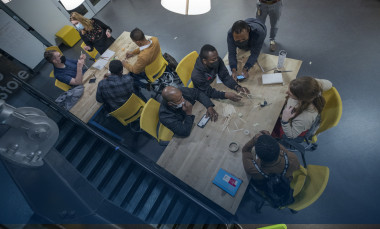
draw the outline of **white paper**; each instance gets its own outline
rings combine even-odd
[[[270,84],[283,83],[282,73],[275,73],[271,74],[263,74],[262,76],[262,80],[263,84]]]
[[[115,53],[114,51],[107,49],[99,58],[93,65],[92,67],[96,68],[100,70],[103,69],[106,64],[110,61],[112,57]]]
[[[216,83],[218,84],[223,83],[220,79],[217,73],[216,78]]]

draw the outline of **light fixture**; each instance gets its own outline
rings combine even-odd
[[[74,9],[81,5],[84,1],[85,0],[60,0],[60,1],[65,8],[65,9],[69,11]]]
[[[197,15],[207,13],[211,8],[211,0],[161,0],[161,5],[168,10],[179,14],[190,15]]]

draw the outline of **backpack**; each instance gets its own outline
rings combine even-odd
[[[163,55],[164,59],[168,62],[168,67],[172,70],[170,71],[175,71],[176,67],[177,69],[178,63],[175,59],[175,58],[170,55],[171,54],[165,53]]]
[[[270,204],[273,208],[277,208],[285,206],[290,204],[294,202],[293,193],[293,189],[291,189],[289,179],[285,175],[289,166],[289,163],[287,155],[285,151],[283,151],[285,160],[285,167],[281,174],[267,174],[263,172],[254,160],[252,160],[256,168],[261,175],[265,177],[266,182],[265,183],[266,190],[265,191],[265,198]]]

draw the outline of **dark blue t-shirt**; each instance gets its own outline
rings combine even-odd
[[[71,79],[76,77],[77,71],[77,61],[79,60],[67,59],[66,58],[65,67],[66,68],[58,68],[54,67],[54,75],[56,79],[66,84],[70,85],[70,83]],[[81,73],[84,74],[86,70],[84,66]]]

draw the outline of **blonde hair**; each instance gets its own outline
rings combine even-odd
[[[85,31],[89,31],[93,30],[93,27],[92,20],[86,18],[80,14],[76,12],[72,12],[70,16],[70,21],[76,20],[80,22],[83,26]]]

